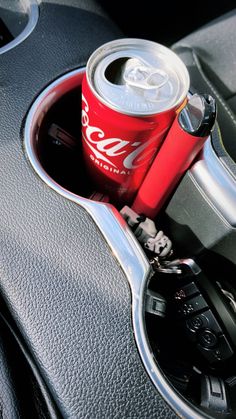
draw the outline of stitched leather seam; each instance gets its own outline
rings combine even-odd
[[[234,116],[234,115],[221,96],[214,86],[207,77],[203,71],[199,60],[194,50],[192,50],[193,57],[200,74],[204,80],[209,86],[212,90],[215,95],[224,108],[227,113],[232,120],[235,126],[236,126],[236,119]]]

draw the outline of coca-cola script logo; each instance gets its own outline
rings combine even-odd
[[[132,142],[118,138],[106,138],[104,131],[98,127],[91,126],[89,122],[89,106],[86,98],[82,94],[82,115],[83,139],[94,154],[97,159],[116,168],[115,159],[111,159],[123,155],[123,165],[124,169],[135,169],[143,165],[148,163],[156,150],[156,147],[150,147],[151,143],[158,141],[156,136],[147,141],[142,142],[140,141],[136,141]]]

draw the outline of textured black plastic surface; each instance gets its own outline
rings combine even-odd
[[[47,187],[33,172],[24,154],[22,145],[23,121],[31,104],[40,91],[54,79],[71,69],[84,65],[89,55],[97,46],[120,35],[114,24],[101,14],[91,2],[72,2],[78,5],[84,5],[87,10],[82,10],[78,7],[69,8],[70,1],[59,2],[54,0],[41,3],[39,24],[29,38],[15,49],[0,56],[0,239],[1,291],[61,412],[65,417],[78,418],[166,418],[174,418],[174,414],[154,388],[142,365],[134,340],[131,319],[131,299],[129,286],[124,274],[111,253],[100,232],[90,217],[83,209],[61,197]]]

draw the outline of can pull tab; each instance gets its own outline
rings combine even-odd
[[[169,77],[167,73],[161,69],[157,69],[152,67],[146,66],[138,60],[134,59],[130,59],[127,63],[123,76],[124,80],[128,85],[140,88],[147,89],[159,89],[165,85],[169,81]]]
[[[147,96],[151,100],[158,100],[158,93],[161,88],[168,84],[169,86],[169,78],[168,74],[164,71],[150,66],[145,65],[140,61],[136,59],[131,59],[126,62],[124,73],[123,71],[123,79],[127,85],[135,88],[144,89],[144,95]]]

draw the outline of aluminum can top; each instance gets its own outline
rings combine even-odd
[[[162,113],[177,107],[182,103],[188,93],[190,83],[188,71],[185,65],[177,55],[168,48],[158,43],[141,39],[125,38],[127,39],[120,39],[106,43],[93,52],[87,64],[86,73],[89,86],[93,93],[99,100],[110,108],[127,115],[147,116]]]

